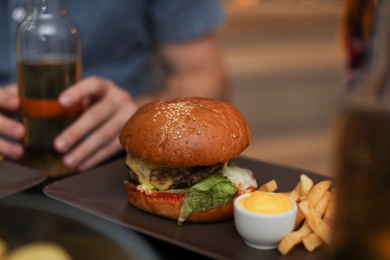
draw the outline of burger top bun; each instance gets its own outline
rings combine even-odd
[[[134,157],[139,158],[147,162],[165,166],[180,167],[207,166],[227,161],[239,155],[250,144],[251,133],[248,125],[238,110],[225,102],[198,97],[159,100],[147,104],[138,109],[134,115],[127,121],[122,130],[119,137],[120,142],[126,152]]]

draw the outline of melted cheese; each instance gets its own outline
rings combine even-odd
[[[159,190],[168,190],[173,183],[174,183],[173,176],[166,177],[163,181],[161,180],[157,180],[157,178],[151,175],[151,170],[163,166],[159,165],[145,162],[138,158],[133,157],[128,154],[127,156],[126,163],[133,171],[138,177],[138,181],[145,187],[149,187],[149,184],[152,185]],[[246,193],[250,192],[257,188],[257,184],[256,180],[253,176],[253,174],[250,170],[236,166],[228,166],[227,162],[222,170],[224,176],[228,177],[236,186],[241,192]]]
[[[156,177],[152,177],[151,174],[151,169],[157,168],[158,166],[154,164],[146,163],[142,160],[138,158],[132,157],[132,156],[128,154],[126,159],[126,163],[128,167],[132,169],[134,173],[138,176],[138,181],[142,184],[150,184],[160,190],[168,190],[173,183],[173,179],[172,179],[171,175],[170,178],[165,178],[164,181],[159,181]]]

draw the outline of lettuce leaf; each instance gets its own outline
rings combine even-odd
[[[222,172],[218,172],[193,185],[192,187],[185,196],[182,202],[181,206],[180,215],[178,221],[178,225],[182,225],[186,218],[194,211],[202,212],[211,209],[223,206],[231,202],[238,191],[235,185],[231,182],[229,178],[225,177]]]

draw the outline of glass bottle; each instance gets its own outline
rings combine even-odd
[[[50,177],[56,177],[74,173],[62,163],[62,156],[54,148],[54,139],[82,113],[81,104],[68,108],[62,107],[58,101],[59,94],[81,79],[81,45],[78,31],[68,15],[67,0],[26,0],[27,14],[20,24],[16,33],[16,51],[19,93],[21,100],[21,119],[26,128],[26,135],[23,142],[26,151],[21,163],[44,171]]]
[[[347,88],[354,84],[355,77],[361,73],[361,69],[366,65],[369,52],[370,41],[372,33],[373,21],[377,4],[377,0],[345,0],[344,2],[342,20],[342,33],[343,45],[347,62],[346,74],[347,78]]]
[[[336,173],[337,193],[336,216],[331,254],[333,259],[390,259],[390,95],[388,91],[390,62],[390,0],[378,0],[378,5],[376,10],[373,31],[370,42],[370,50],[368,63],[362,74],[358,77],[341,109],[339,116],[339,136],[336,157]]]

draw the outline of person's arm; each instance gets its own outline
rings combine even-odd
[[[210,34],[194,41],[184,43],[168,44],[161,46],[159,50],[168,68],[169,76],[168,86],[160,92],[147,95],[141,97],[136,100],[137,104],[141,105],[153,100],[158,99],[172,97],[200,96],[228,101],[228,82],[223,60],[217,40],[216,34]]]

